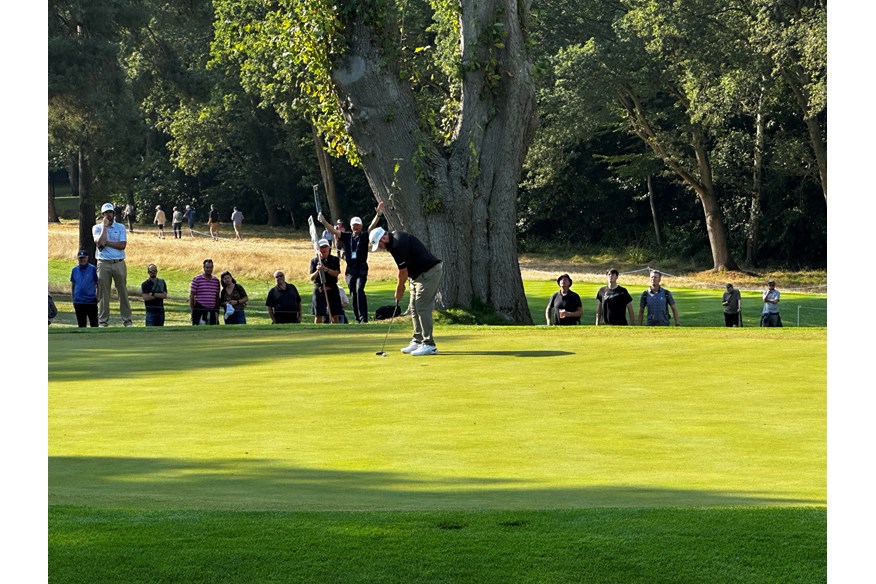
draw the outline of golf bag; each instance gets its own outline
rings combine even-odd
[[[392,318],[401,314],[401,308],[397,305],[386,305],[378,308],[375,312],[374,320],[384,320]]]

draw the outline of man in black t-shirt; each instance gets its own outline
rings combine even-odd
[[[563,326],[580,324],[580,319],[583,313],[583,306],[579,295],[571,290],[572,280],[569,274],[563,274],[557,278],[557,283],[561,289],[552,296],[545,310],[546,325],[559,325]]]
[[[627,314],[629,315],[629,323],[635,323],[632,302],[632,298],[627,289],[617,284],[618,270],[612,268],[607,273],[608,285],[601,287],[596,296],[598,303],[596,314],[596,325],[604,324],[609,325],[628,325]]]
[[[401,300],[404,294],[407,280],[411,280],[410,303],[413,326],[413,335],[410,344],[401,350],[402,353],[418,356],[436,355],[438,351],[433,336],[433,311],[443,271],[442,262],[431,253],[419,239],[404,231],[387,232],[379,227],[372,230],[369,237],[372,244],[372,252],[383,248],[391,254],[398,268],[398,282],[394,297],[397,303]]]
[[[336,256],[331,255],[330,241],[321,238],[318,242],[319,254],[311,260],[309,276],[314,286],[312,296],[312,313],[314,317],[314,323],[323,323],[328,315],[331,323],[340,323],[340,316],[343,311],[338,286],[338,278],[340,274],[340,259]]]
[[[277,285],[269,290],[265,304],[268,309],[272,324],[301,323],[301,298],[295,286],[286,282],[284,272],[277,270],[274,275]]]
[[[220,218],[219,213],[215,208],[215,205],[211,204],[210,210],[208,216],[208,226],[209,226],[212,239],[216,240],[218,239]]]

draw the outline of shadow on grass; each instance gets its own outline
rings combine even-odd
[[[124,335],[121,328],[108,338],[101,330],[94,334],[81,334],[88,329],[75,329],[65,334],[51,335],[49,346],[49,378],[51,382],[95,379],[95,374],[103,378],[130,378],[153,375],[171,368],[189,371],[214,368],[220,362],[225,368],[275,361],[279,358],[289,360],[338,357],[352,365],[356,359],[373,359],[376,350],[381,348],[386,334],[383,328],[366,326],[332,327],[325,325],[296,325],[278,330],[269,326],[245,327],[171,327],[158,331],[141,329],[138,334]],[[549,357],[574,355],[574,352],[553,350],[442,351],[441,355],[516,357]],[[387,344],[386,353],[393,354],[409,342],[409,337],[393,336]],[[463,339],[464,335],[443,335],[440,340],[443,345]],[[471,342],[481,344],[483,339],[477,338]]]
[[[375,471],[351,471],[289,467],[267,459],[190,460],[162,458],[79,457],[49,457],[49,503],[107,508],[135,507],[140,508],[273,510],[344,510],[509,509],[545,509],[611,507],[662,507],[693,506],[697,507],[823,505],[824,501],[796,498],[779,498],[756,492],[732,492],[609,485],[570,487],[553,487],[525,479],[473,477],[426,477]]]
[[[440,351],[440,355],[454,355],[477,356],[494,356],[517,357],[543,357],[564,356],[575,355],[576,353],[567,351],[547,350],[515,351]]]

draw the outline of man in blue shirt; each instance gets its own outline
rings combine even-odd
[[[97,295],[98,278],[95,266],[88,262],[89,256],[87,251],[83,249],[78,251],[78,265],[73,268],[70,277],[73,305],[79,328],[85,328],[87,322],[93,327],[98,327],[98,318]]]
[[[98,317],[100,327],[107,327],[109,323],[111,289],[114,282],[119,298],[119,310],[125,327],[133,327],[131,307],[128,297],[126,282],[127,277],[125,260],[126,238],[126,230],[123,224],[115,221],[115,210],[112,203],[106,203],[101,208],[102,220],[93,227],[92,232],[97,250],[97,267],[99,298],[99,306]]]

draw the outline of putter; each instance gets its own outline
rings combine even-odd
[[[398,302],[397,301],[393,310],[393,314],[390,320],[386,335],[384,339],[383,346],[381,351],[374,353],[378,356],[388,357],[385,351],[385,347],[388,337],[395,315],[399,308]]]

